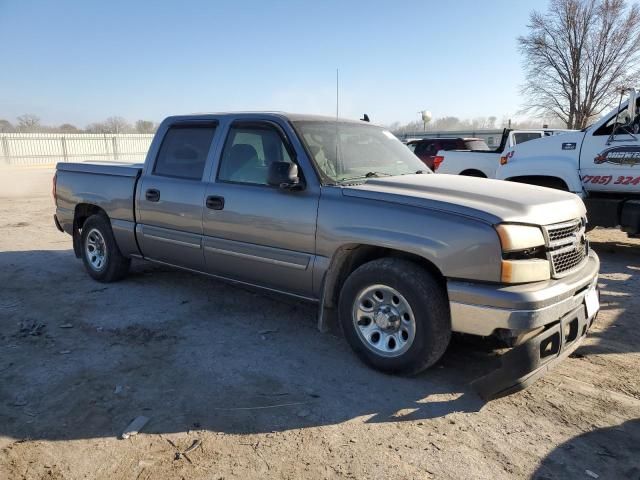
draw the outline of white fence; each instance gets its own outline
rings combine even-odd
[[[153,134],[64,134],[42,133],[0,133],[0,165],[22,166],[35,165],[53,165],[59,162],[104,161],[115,162],[143,162],[152,140]]]

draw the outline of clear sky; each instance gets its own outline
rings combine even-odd
[[[180,1],[0,0],[0,117],[14,121],[17,115],[34,112],[46,124],[73,123],[80,126],[118,114],[131,122],[140,119],[160,120],[168,114],[233,110],[280,110],[325,114],[335,114],[335,70],[340,69],[340,116],[355,117],[367,112],[375,123],[407,122],[418,119],[417,110],[430,109],[436,117],[451,115],[462,117],[514,115],[521,106],[522,66],[515,39],[525,32],[530,10],[546,8],[546,1],[519,0],[381,1],[316,0],[312,1]]]

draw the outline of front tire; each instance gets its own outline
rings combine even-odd
[[[115,241],[109,219],[105,215],[96,214],[91,216],[83,223],[81,236],[82,256],[84,265],[87,271],[92,278],[100,282],[107,283],[116,281],[122,279],[128,272],[130,265],[130,259],[123,256],[120,251]]]
[[[430,273],[416,264],[407,260],[395,258],[383,258],[366,263],[355,270],[347,279],[340,294],[339,307],[340,322],[346,338],[357,355],[367,364],[379,370],[390,373],[416,374],[432,366],[444,353],[451,338],[451,324],[448,302],[443,288]]]

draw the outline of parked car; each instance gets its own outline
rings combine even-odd
[[[416,373],[433,365],[446,350],[452,331],[481,336],[496,335],[513,347],[503,358],[505,366],[477,383],[480,393],[487,398],[520,389],[578,347],[598,312],[597,282],[599,261],[584,237],[585,209],[580,199],[569,193],[527,185],[432,174],[392,133],[369,123],[314,116],[273,113],[235,113],[169,117],[160,125],[143,165],[101,165],[86,163],[59,163],[54,181],[55,222],[60,230],[72,235],[74,252],[93,279],[106,283],[124,278],[134,257],[294,296],[319,305],[319,327],[324,331],[336,316],[352,349],[369,365],[386,372]]]
[[[496,173],[496,178],[511,181],[545,186],[573,192],[582,197],[589,213],[590,226],[619,227],[631,237],[640,238],[640,138],[638,134],[640,127],[640,117],[638,113],[640,102],[635,90],[630,90],[626,101],[587,128],[560,136],[546,138],[533,142],[515,146],[506,153]]]
[[[516,130],[504,129],[500,144],[496,149],[492,150],[488,148],[472,149],[458,149],[454,151],[450,149],[440,149],[433,161],[439,165],[438,173],[444,173],[487,178],[494,178],[502,156],[507,151],[517,145],[534,140],[567,132],[571,130],[548,129],[532,130]]]
[[[460,150],[485,151],[490,151],[488,146],[484,140],[476,138],[426,138],[408,141],[407,145],[411,151],[427,165],[431,170],[436,171],[440,165],[440,161],[437,157],[437,151]]]

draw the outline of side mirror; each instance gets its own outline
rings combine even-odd
[[[630,119],[629,122],[633,122],[636,116],[636,99],[637,95],[635,89],[630,89],[629,92],[628,105],[627,109],[628,113]]]
[[[288,162],[273,162],[269,164],[268,170],[267,183],[271,186],[275,186],[280,188],[293,190],[302,189],[303,187],[298,174],[298,168],[296,164]]]

